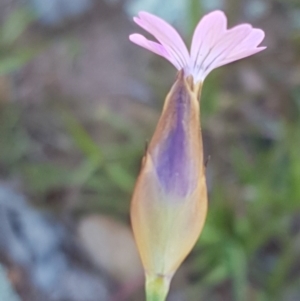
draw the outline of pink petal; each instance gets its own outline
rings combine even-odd
[[[205,77],[209,72],[218,67],[254,54],[262,50],[263,49],[257,50],[257,45],[261,42],[264,37],[264,31],[257,29],[253,29],[249,24],[243,24],[229,30],[224,35],[220,40],[213,48],[203,64],[204,73],[203,76]]]
[[[259,29],[254,29],[250,24],[243,24],[235,27],[229,30],[226,30],[226,17],[221,11],[215,11],[204,17],[199,23],[195,31],[193,38],[191,51],[192,67],[191,71],[196,81],[203,81],[209,72],[218,67],[248,56],[263,50],[262,47],[258,48],[256,47],[260,44],[264,37],[264,32]]]
[[[207,54],[213,46],[226,31],[227,21],[226,17],[224,13],[220,11],[215,11],[208,14],[201,19],[196,28],[192,39],[191,52],[191,60],[196,64],[200,62]]]
[[[161,44],[151,41],[147,39],[142,35],[138,34],[131,34],[129,37],[130,41],[131,41],[136,44],[147,49],[156,54],[163,57],[172,63],[178,70],[181,69],[179,65],[177,63],[169,54],[166,50]]]
[[[228,58],[214,65],[213,69],[217,68],[226,64],[228,64],[235,61],[242,59],[260,52],[266,49],[266,47],[258,47],[251,50],[245,50],[234,56],[235,57]],[[206,72],[205,76],[209,73],[212,69],[207,72]]]
[[[252,28],[251,31],[248,36],[244,38],[242,42],[236,45],[236,46],[232,52],[231,55],[234,55],[244,50],[245,50],[257,47],[263,40],[265,36],[265,33],[260,29]]]
[[[177,31],[170,25],[159,17],[153,15],[146,12],[139,12],[139,18],[134,18],[134,21],[141,27],[147,31],[151,34],[157,39],[172,58],[173,62],[176,62],[176,65],[173,63],[177,69],[183,69],[187,67],[189,62],[189,54],[187,49],[183,41]]]
[[[201,66],[201,70],[204,72],[214,69],[214,66],[219,62],[227,58],[227,57],[238,45],[240,43],[249,35],[252,29],[250,25],[244,24],[246,25],[241,25],[231,30],[226,31],[210,48],[208,52],[206,53],[204,58],[201,62],[197,62],[196,66]]]

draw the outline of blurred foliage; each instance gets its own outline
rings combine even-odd
[[[0,34],[0,75],[8,73],[18,69],[21,67],[37,54],[37,50],[31,45],[25,45],[21,47],[18,47],[18,40],[22,38],[22,35],[34,19],[34,15],[29,11],[25,9],[18,9],[9,15],[6,19],[4,23],[1,27]]]
[[[190,281],[185,290],[191,300],[233,300],[237,301],[300,300],[300,272],[300,224],[300,84],[295,84],[293,88],[284,87],[284,110],[278,109],[275,115],[276,135],[268,138],[256,123],[249,124],[235,117],[245,102],[256,108],[263,115],[263,128],[272,127],[265,111],[258,104],[257,98],[264,98],[271,102],[267,95],[247,96],[229,81],[224,71],[214,71],[205,82],[201,103],[201,114],[205,144],[209,144],[208,153],[212,152],[212,158],[208,165],[208,179],[212,186],[209,194],[210,204],[207,222],[200,240],[186,264]],[[100,105],[101,113],[96,123],[102,134],[100,139],[94,139],[95,133],[88,128],[76,110],[59,99],[38,105],[38,109],[29,118],[39,115],[42,121],[36,122],[35,127],[30,126],[27,119],[29,114],[25,107],[17,103],[1,104],[0,117],[0,173],[3,179],[21,178],[24,189],[39,206],[62,209],[69,199],[76,200],[68,207],[69,213],[102,211],[127,221],[130,198],[142,155],[144,144],[149,136],[149,130],[133,123],[120,114]],[[2,26],[0,38],[0,74],[6,74],[19,68],[37,53],[30,47],[16,47],[16,43],[33,18],[24,11],[15,11]],[[281,69],[276,60],[254,66],[274,89],[284,83],[284,75],[272,72]],[[199,0],[187,0],[188,28],[192,29],[205,9]],[[284,8],[287,13],[300,6],[297,1],[267,1],[267,5]],[[299,49],[299,31],[285,37],[289,47]],[[56,138],[47,140],[46,132],[51,128]],[[262,9],[260,0],[251,5],[253,10]],[[227,66],[228,70],[235,72],[234,66]],[[222,127],[221,135],[215,132]],[[229,1],[229,7],[237,1]],[[55,125],[46,120],[55,120]],[[42,123],[45,130],[39,128]],[[298,50],[297,63],[300,58]]]

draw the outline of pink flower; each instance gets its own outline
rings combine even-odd
[[[159,43],[148,40],[143,35],[137,34],[133,34],[129,36],[130,40],[135,43],[165,58],[169,61],[179,70],[183,69],[186,77],[192,75],[195,83],[202,82],[205,78],[213,69],[232,62],[252,55],[265,49],[267,47],[258,47],[265,35],[263,30],[254,28],[249,24],[242,24],[227,30],[227,19],[225,15],[222,11],[213,11],[202,18],[198,24],[193,35],[190,53],[177,31],[169,24],[160,18],[147,12],[141,12],[133,19],[137,24],[155,37]]]

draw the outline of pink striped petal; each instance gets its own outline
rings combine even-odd
[[[196,28],[192,39],[191,52],[191,59],[195,64],[199,63],[203,60],[210,50],[226,31],[227,21],[226,17],[224,13],[220,11],[215,11],[208,14],[201,19]]]
[[[243,39],[243,41],[237,45],[236,50],[254,48],[258,46],[263,40],[265,36],[265,34],[263,30],[255,28],[251,28],[251,31],[249,35]],[[236,28],[238,27],[234,27]],[[230,30],[233,30],[234,28],[233,29]]]
[[[178,65],[177,61],[175,61],[161,44],[151,41],[147,39],[142,35],[138,34],[131,34],[129,37],[130,41],[131,41],[136,44],[147,49],[156,54],[163,57],[169,61],[179,70],[181,69],[180,65]]]
[[[196,67],[194,69],[194,76],[200,79],[204,80],[204,74],[208,73],[215,68],[216,64],[225,59],[226,59],[229,54],[237,47],[238,43],[242,42],[245,37],[250,34],[251,30],[251,26],[246,24],[245,25],[241,25],[233,30],[229,30],[224,33],[215,43],[211,45],[207,52],[203,54],[203,59],[199,60],[195,62]]]
[[[260,52],[266,49],[266,47],[257,47],[257,48],[250,50],[249,49],[247,50],[242,51],[238,54],[232,57],[230,57],[222,61],[218,64],[216,64],[214,68],[216,68],[232,62],[235,61],[242,59]]]
[[[233,44],[236,46],[232,48],[229,47],[227,52],[223,52],[227,55],[222,55],[216,56],[216,52],[214,60],[212,54],[211,61],[207,63],[207,67],[202,77],[206,77],[209,72],[216,68],[244,58],[255,54],[267,48],[265,47],[257,47],[261,42],[264,38],[265,35],[263,31],[259,29],[252,29],[249,35],[247,36],[239,43]]]
[[[254,29],[250,24],[243,24],[235,27],[229,30],[226,30],[226,17],[222,12],[216,11],[205,16],[198,25],[194,34],[192,43],[191,56],[193,68],[190,69],[195,81],[203,81],[206,76],[214,69],[218,67],[261,51],[264,49],[256,47],[260,44],[264,37],[264,32],[259,29]],[[204,42],[200,43],[193,39],[200,39]]]
[[[175,67],[178,69],[183,69],[187,67],[189,63],[189,54],[187,49],[183,41],[177,31],[170,25],[160,18],[149,13],[145,12],[140,12],[138,16],[140,16],[133,19],[138,25],[147,31],[155,37],[165,49],[169,54],[172,58],[173,62],[176,61]]]

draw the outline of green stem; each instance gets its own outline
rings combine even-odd
[[[170,284],[170,280],[172,280],[168,277],[155,275],[154,276],[146,275],[146,301],[165,301],[169,290]]]

